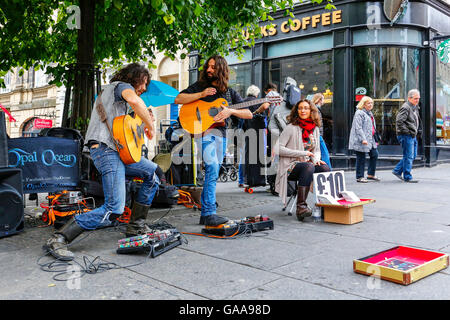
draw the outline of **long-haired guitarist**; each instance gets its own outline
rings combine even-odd
[[[73,260],[73,253],[67,249],[67,245],[85,230],[91,230],[110,225],[114,221],[124,212],[126,199],[125,176],[139,177],[144,180],[133,204],[131,216],[126,232],[126,236],[134,236],[148,231],[145,222],[152,201],[159,186],[159,179],[155,173],[157,165],[143,156],[139,162],[125,165],[121,159],[117,150],[117,144],[114,140],[106,122],[112,127],[114,118],[126,114],[130,105],[137,116],[141,118],[145,124],[144,131],[148,138],[152,139],[155,132],[153,115],[147,108],[140,96],[146,89],[150,82],[151,76],[147,68],[137,63],[132,63],[124,67],[113,76],[108,86],[104,87],[102,93],[98,96],[94,105],[85,139],[86,145],[94,164],[101,176],[105,202],[102,206],[83,214],[73,217],[48,240],[44,248],[57,259],[66,260]],[[104,123],[101,114],[97,110],[102,110],[107,119]]]
[[[216,184],[219,173],[220,166],[223,160],[226,150],[226,125],[231,116],[246,119],[251,119],[252,115],[251,111],[247,109],[236,110],[231,108],[223,107],[222,111],[215,115],[214,120],[218,123],[205,132],[199,140],[202,147],[202,153],[205,169],[205,179],[201,199],[201,211],[200,224],[215,226],[228,222],[227,218],[216,215]],[[180,104],[187,104],[198,100],[202,100],[206,102],[212,102],[218,98],[222,98],[226,99],[229,105],[239,103],[243,101],[239,94],[234,90],[228,87],[229,75],[229,68],[225,59],[218,54],[207,59],[203,67],[199,80],[181,92],[175,99],[175,103]]]

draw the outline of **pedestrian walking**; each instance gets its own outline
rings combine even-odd
[[[376,123],[372,112],[373,106],[373,99],[367,96],[364,96],[357,105],[357,110],[354,116],[350,133],[349,144],[349,149],[355,151],[356,157],[356,181],[362,183],[366,183],[370,180],[375,181],[380,181],[380,178],[375,175],[378,153],[377,146],[380,139],[376,130]],[[367,178],[364,178],[366,153],[369,155],[369,162],[367,174]]]
[[[416,89],[413,89],[408,92],[408,101],[403,104],[398,113],[396,119],[396,130],[397,138],[402,148],[403,153],[403,157],[393,170],[392,173],[401,180],[410,183],[416,183],[419,181],[415,179],[414,180],[411,173],[413,161],[417,155],[417,136],[421,133],[421,129],[419,111],[420,92]]]
[[[317,93],[313,96],[312,100],[312,104],[313,102],[317,108],[319,112],[321,123],[321,125],[319,129],[320,135],[320,143],[321,157],[323,161],[327,164],[331,172],[332,168],[329,153],[325,142],[323,138],[323,119],[322,112],[321,108],[324,103],[324,97],[322,93]]]

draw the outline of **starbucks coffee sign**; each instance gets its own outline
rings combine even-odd
[[[269,24],[264,25],[260,25],[261,34],[261,38],[269,38],[273,39],[275,37],[280,38],[297,33],[302,33],[306,34],[310,33],[314,33],[318,31],[324,31],[335,25],[340,25],[343,21],[343,10],[325,10],[327,11],[320,10],[304,15],[300,15],[299,17],[278,19]],[[250,37],[249,31],[245,29],[242,31],[244,39],[248,40]]]
[[[437,49],[437,53],[440,60],[444,63],[449,63],[450,61],[450,39],[448,39],[440,43]]]

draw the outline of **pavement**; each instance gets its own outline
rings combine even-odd
[[[26,229],[18,234],[0,239],[0,300],[178,300],[183,301],[274,300],[450,300],[450,269],[444,269],[407,286],[358,274],[353,271],[353,260],[401,245],[450,254],[450,218],[448,201],[450,193],[450,164],[442,164],[431,168],[413,168],[413,176],[421,182],[414,184],[405,183],[393,176],[390,170],[377,171],[382,182],[356,183],[354,171],[345,172],[347,188],[362,198],[374,198],[377,202],[364,206],[364,221],[351,225],[345,225],[323,222],[314,222],[309,217],[302,222],[282,211],[281,199],[267,192],[267,187],[255,188],[253,194],[246,193],[238,187],[236,182],[218,183],[217,191],[220,215],[235,219],[262,214],[268,215],[274,222],[274,229],[232,239],[216,239],[184,233],[185,243],[154,258],[141,254],[116,254],[117,240],[124,237],[117,229],[109,228],[84,233],[72,243],[71,249],[76,255],[76,263],[59,265],[43,253],[42,246],[53,232],[53,227],[47,227],[36,218],[42,211],[33,201],[26,201]],[[198,223],[200,212],[177,204],[171,209],[152,209],[148,223],[161,218],[185,233],[200,233],[202,228]],[[307,202],[313,204],[311,193]]]

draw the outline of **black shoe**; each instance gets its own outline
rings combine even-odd
[[[202,225],[211,226],[215,226],[226,223],[230,219],[221,216],[215,215],[217,214],[211,214],[213,215],[205,216],[201,216],[200,219],[199,224]]]
[[[398,178],[403,181],[404,180],[401,175],[402,174],[398,174],[393,171],[392,170],[392,174]]]
[[[404,182],[411,183],[417,183],[420,181],[413,179],[409,179],[411,180],[404,180]]]

